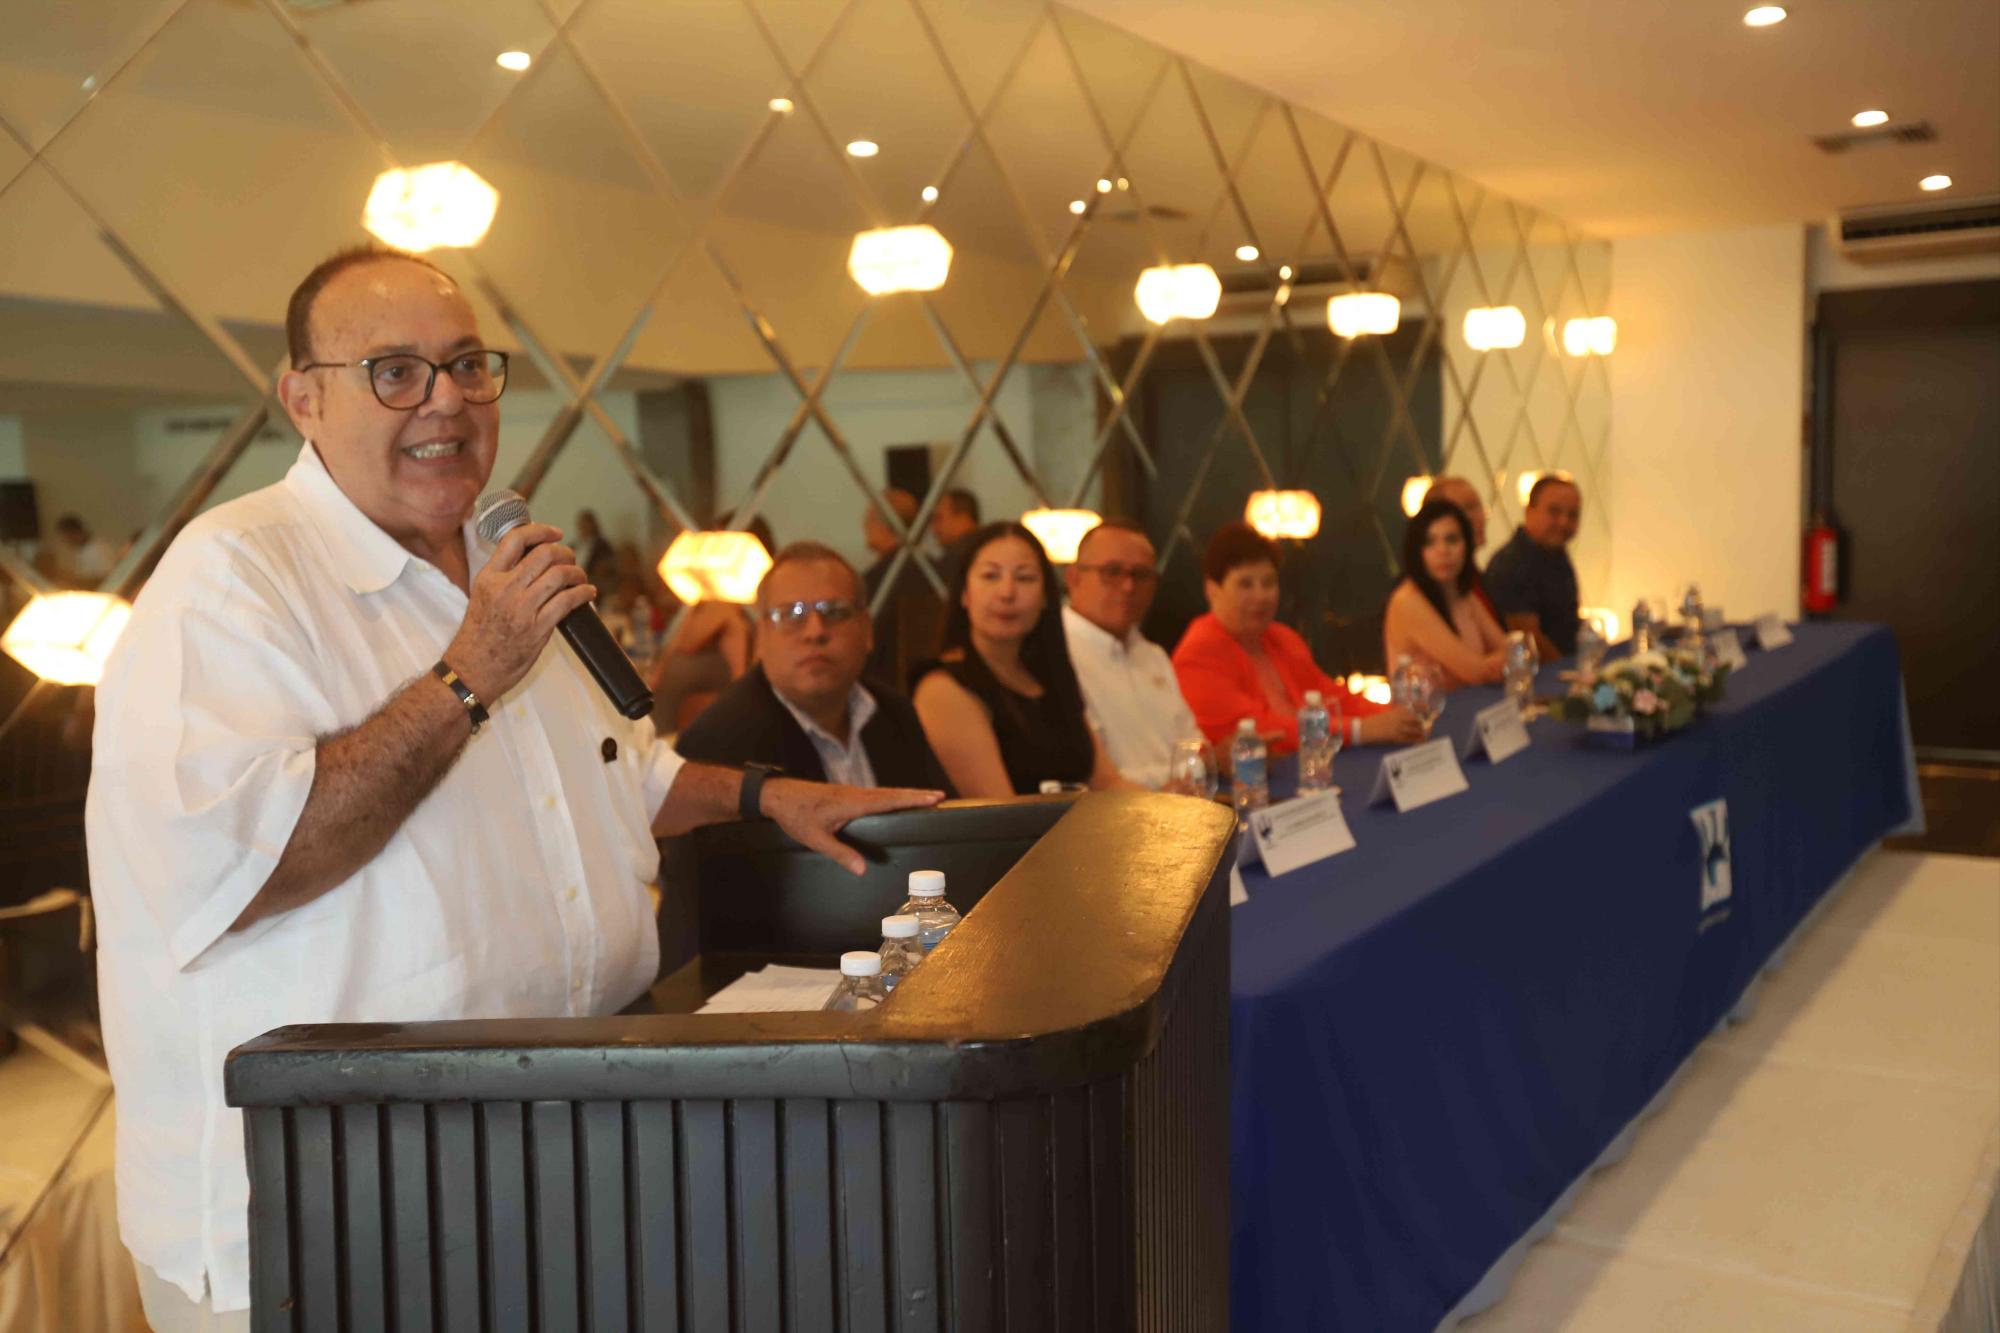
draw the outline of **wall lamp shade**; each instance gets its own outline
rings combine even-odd
[[[458,162],[437,162],[413,168],[386,170],[377,177],[364,208],[363,224],[369,232],[389,246],[418,253],[438,248],[466,248],[478,245],[492,225],[497,209],[498,191],[471,169]]]
[[[1397,297],[1384,293],[1350,293],[1330,298],[1327,309],[1329,327],[1337,336],[1350,339],[1364,335],[1385,335],[1394,333],[1400,324],[1400,302]]]
[[[1098,513],[1085,509],[1059,509],[1037,508],[1023,513],[1020,521],[1040,542],[1051,561],[1058,564],[1074,563],[1082,538],[1102,521]]]
[[[1400,498],[1401,507],[1407,517],[1414,517],[1426,499],[1434,479],[1426,474],[1408,478],[1403,485]]]
[[[1176,318],[1198,320],[1210,318],[1218,307],[1222,291],[1219,277],[1206,262],[1148,268],[1141,273],[1135,289],[1135,298],[1142,315],[1154,325],[1163,325]]]
[[[1562,339],[1565,352],[1572,357],[1607,356],[1615,349],[1617,338],[1617,321],[1608,315],[1592,318],[1577,318],[1566,321],[1563,326]]]
[[[1387,677],[1354,673],[1344,681],[1350,694],[1381,705],[1387,705],[1393,702],[1393,691]]]
[[[745,531],[684,531],[673,540],[659,565],[661,578],[683,603],[710,600],[746,605],[755,601],[758,586],[773,561],[758,538]]]
[[[128,623],[132,610],[130,603],[112,595],[84,590],[41,594],[32,598],[0,637],[0,647],[44,681],[60,685],[94,685],[99,683],[108,654]]]
[[[1261,490],[1252,493],[1246,505],[1245,518],[1255,530],[1268,539],[1306,540],[1318,535],[1321,519],[1321,505],[1311,491],[1303,490]]]
[[[1525,340],[1526,324],[1524,313],[1516,306],[1470,308],[1463,318],[1463,336],[1468,346],[1477,351],[1519,348]]]
[[[1567,471],[1553,469],[1524,471],[1517,476],[1517,495],[1521,506],[1525,509],[1529,502],[1531,493],[1538,482],[1546,477],[1574,484],[1574,478]]]
[[[1607,644],[1618,642],[1621,638],[1622,622],[1620,615],[1612,609],[1595,607],[1579,607],[1578,614],[1580,623],[1594,625]]]
[[[855,282],[872,295],[939,290],[948,279],[953,253],[952,245],[931,225],[919,224],[859,232],[855,237],[848,258],[848,269]]]

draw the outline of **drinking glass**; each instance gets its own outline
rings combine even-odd
[[[1532,634],[1517,629],[1508,634],[1505,652],[1503,681],[1506,694],[1513,700],[1525,717],[1533,705],[1535,680],[1539,665],[1539,654]]]
[[[1426,739],[1445,704],[1439,671],[1428,662],[1404,661],[1398,665],[1391,683],[1394,701],[1410,710],[1422,726]]]
[[[1594,618],[1583,623],[1578,628],[1576,656],[1578,672],[1586,679],[1594,678],[1598,673],[1607,650],[1607,644],[1599,623]]]
[[[1176,741],[1170,764],[1168,778],[1164,790],[1171,793],[1191,795],[1211,800],[1219,788],[1219,775],[1214,751],[1205,739],[1197,736]]]

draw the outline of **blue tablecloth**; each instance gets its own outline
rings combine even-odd
[[[1572,727],[1546,718],[1530,724],[1533,747],[1498,766],[1468,761],[1469,791],[1408,814],[1365,806],[1383,751],[1343,752],[1334,769],[1356,848],[1276,880],[1246,866],[1249,901],[1233,910],[1233,1318],[1235,1330],[1430,1330],[1634,1118],[1728,1010],[1798,921],[1867,847],[1912,816],[1898,648],[1879,626],[1799,625],[1793,646],[1751,654],[1721,704],[1685,731],[1632,753],[1589,748]],[[1703,846],[1690,811],[1717,798],[1727,801],[1731,897],[1702,909]],[[1497,690],[1472,688],[1453,695],[1438,729],[1460,739]]]

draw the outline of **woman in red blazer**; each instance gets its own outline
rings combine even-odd
[[[1297,712],[1308,690],[1319,690],[1329,710],[1345,717],[1343,736],[1348,744],[1408,744],[1423,739],[1422,726],[1406,708],[1370,703],[1318,668],[1300,634],[1277,622],[1279,549],[1245,522],[1225,524],[1212,538],[1203,557],[1204,588],[1211,610],[1191,623],[1172,656],[1180,688],[1204,734],[1216,745],[1227,745],[1241,718],[1250,717],[1275,753],[1297,749]]]

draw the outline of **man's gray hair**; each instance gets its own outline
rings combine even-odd
[[[756,596],[756,605],[760,611],[766,608],[766,589],[773,575],[787,564],[808,562],[837,564],[845,570],[851,580],[854,601],[861,610],[866,611],[865,582],[853,564],[837,550],[820,542],[801,540],[787,544],[777,552],[770,567],[760,581]]]

